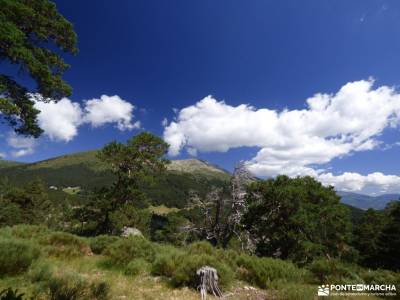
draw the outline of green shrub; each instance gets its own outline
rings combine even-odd
[[[0,230],[0,238],[12,238],[12,234],[11,227],[5,226],[7,227],[1,227]]]
[[[48,235],[50,232],[48,228],[44,226],[22,224],[21,224],[20,225],[16,225],[11,228],[12,235],[19,238],[26,239],[36,239]]]
[[[325,282],[346,283],[356,282],[360,280],[360,278],[357,273],[357,267],[349,264],[346,264],[337,259],[332,259],[320,258],[315,260],[310,264],[308,268],[312,273],[317,283]]]
[[[140,258],[132,260],[124,269],[124,274],[130,276],[135,276],[145,272],[148,271],[149,267],[149,263],[145,260],[141,258]]]
[[[208,242],[204,241],[198,241],[200,242],[196,242],[189,244],[186,248],[186,250],[189,255],[193,255],[197,254],[202,255],[200,254],[214,255],[216,249]]]
[[[152,265],[151,274],[159,276],[172,277],[176,271],[183,256],[183,252],[173,247],[169,246],[164,246],[159,248],[157,252],[158,253]]]
[[[125,266],[131,261],[135,259],[142,258],[150,262],[154,260],[155,256],[155,252],[153,244],[144,238],[142,237],[130,237],[128,238],[121,239],[111,245],[105,249],[104,253],[109,259],[110,263],[116,266]]]
[[[315,299],[316,292],[317,290],[317,286],[308,285],[296,283],[286,283],[282,284],[274,285],[274,289],[278,290],[279,299],[286,300],[304,300]]]
[[[98,300],[105,300],[109,299],[109,297],[110,287],[108,283],[103,281],[99,281],[101,282],[95,282],[90,285],[90,290],[92,297],[91,299]]]
[[[18,290],[14,290],[10,288],[9,288],[0,292],[0,300],[23,300],[24,293],[18,293]]]
[[[87,282],[78,274],[71,272],[65,272],[54,276],[49,280],[48,284],[50,295],[50,300],[71,300],[84,299],[85,294],[87,286]]]
[[[178,265],[175,272],[173,273],[171,283],[175,286],[188,286],[196,288],[199,283],[199,279],[196,273],[198,269],[204,266],[209,266],[214,268],[217,270],[221,286],[229,287],[234,278],[234,274],[231,268],[227,265],[210,255],[205,254],[201,255],[195,254],[197,255],[182,255],[178,258],[177,263]]]
[[[274,281],[293,282],[300,282],[307,278],[307,274],[304,270],[300,269],[292,263],[288,261],[284,261],[279,259],[267,258],[266,257],[262,258],[245,255],[241,255],[237,260],[238,269],[237,274],[239,278],[262,288],[267,288],[270,283]]]
[[[3,275],[14,275],[22,273],[26,271],[32,263],[34,261],[39,257],[40,253],[39,249],[30,242],[26,241],[22,241],[14,239],[0,239],[0,277]]]
[[[41,239],[40,243],[48,246],[46,249],[49,255],[59,257],[65,257],[67,258],[72,257],[76,257],[84,255],[91,255],[91,250],[88,244],[84,239],[68,233],[62,232],[55,232],[46,236]]]
[[[52,278],[54,271],[54,269],[52,265],[48,263],[44,263],[39,261],[39,262],[33,265],[30,270],[28,274],[29,280],[33,283],[43,282],[47,282]]]
[[[110,245],[115,242],[119,240],[120,238],[116,236],[102,235],[100,235],[89,239],[90,247],[91,249],[94,254],[102,254],[103,251]]]
[[[400,287],[400,273],[393,272],[388,270],[383,270],[379,269],[377,270],[364,270],[360,271],[360,275],[363,280],[366,284],[377,284],[379,285],[394,284],[398,287]]]

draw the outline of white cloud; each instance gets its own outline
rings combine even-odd
[[[140,128],[140,121],[132,123],[134,106],[130,103],[122,99],[118,96],[111,96],[103,95],[98,99],[92,99],[84,102],[83,107],[78,102],[72,102],[69,98],[64,98],[57,102],[51,101],[38,101],[41,95],[32,95],[33,99],[36,99],[34,107],[41,111],[38,116],[39,126],[43,129],[45,134],[52,140],[69,142],[78,134],[78,127],[84,124],[88,124],[96,128],[114,122],[119,130],[128,130]]]
[[[375,194],[394,193],[400,193],[400,177],[393,175],[386,175],[380,172],[375,172],[364,176],[360,174],[356,173],[348,172],[343,173],[343,174],[336,176],[331,173],[327,173],[319,175],[318,179],[325,184],[333,185],[338,190],[358,192],[375,195]]]
[[[119,130],[128,130],[141,127],[139,122],[132,124],[134,106],[130,103],[122,99],[118,96],[111,96],[103,95],[98,99],[92,99],[85,102],[85,114],[84,121],[91,124],[94,127],[99,127],[107,123],[116,123]]]
[[[41,111],[38,116],[39,125],[44,131],[47,136],[52,140],[65,141],[67,142],[72,140],[78,133],[78,128],[82,123],[83,114],[79,103],[75,103],[66,97],[57,102],[52,101],[48,102],[37,101],[34,107]]]
[[[7,138],[7,144],[13,149],[10,154],[14,157],[20,157],[32,154],[34,153],[34,149],[36,145],[36,140],[33,138],[29,137],[19,136],[13,132],[12,131]]]
[[[176,112],[176,119],[164,128],[164,138],[170,145],[170,155],[177,155],[184,148],[193,153],[197,151],[208,152],[213,151],[224,152],[232,148],[245,147],[256,147],[260,148],[256,156],[248,161],[249,169],[258,176],[274,176],[278,174],[286,174],[290,176],[307,175],[318,177],[326,182],[335,176],[322,170],[316,170],[314,165],[322,165],[329,162],[333,159],[359,151],[366,151],[376,148],[381,142],[377,139],[386,127],[398,127],[400,116],[400,95],[391,87],[383,86],[374,89],[372,79],[346,83],[336,94],[317,94],[306,100],[306,109],[277,111],[266,108],[258,109],[248,105],[230,106],[223,101],[219,101],[209,96],[193,105]],[[382,180],[378,182],[378,177],[371,174],[358,185],[352,185],[353,190],[364,191],[375,182],[384,187]],[[340,176],[335,184],[340,186]],[[360,177],[356,180],[360,183]]]

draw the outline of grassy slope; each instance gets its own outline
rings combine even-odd
[[[41,247],[42,255],[26,272],[16,276],[0,276],[0,290],[11,287],[24,293],[27,300],[36,291],[40,291],[40,295],[37,295],[35,299],[49,299],[45,295],[46,289],[43,281],[32,280],[32,271],[36,266],[50,264],[57,275],[72,271],[81,276],[88,282],[101,281],[107,282],[110,287],[110,299],[142,300],[178,300],[182,299],[191,300],[200,299],[199,293],[195,289],[185,288],[173,288],[169,283],[169,279],[165,277],[153,276],[147,271],[135,277],[124,275],[123,270],[116,267],[105,267],[104,262],[105,257],[101,255],[94,255],[86,251],[82,251],[82,247],[68,239],[56,239],[49,243],[49,237],[55,233],[43,228],[32,226],[26,226],[22,225],[11,228],[0,228],[0,238],[29,241]],[[280,269],[270,260],[268,269],[275,281],[267,284],[267,290],[257,288],[253,290],[245,289],[252,284],[234,279],[229,288],[222,289],[226,299],[239,300],[283,299],[294,300],[306,300],[315,298],[317,284],[311,283],[306,272],[301,283],[294,277]],[[69,249],[81,250],[80,254],[65,250]],[[360,296],[356,299],[377,299],[374,297],[364,297]],[[283,282],[279,276],[289,276]],[[69,253],[76,253],[72,256],[64,256]],[[42,280],[46,280],[47,276],[42,276]],[[215,299],[209,295],[208,299]],[[297,272],[301,269],[292,269]],[[88,240],[82,238],[81,242]],[[353,299],[343,297],[342,299]]]
[[[71,187],[80,187],[84,190],[89,190],[94,188],[108,185],[113,181],[113,177],[106,165],[97,159],[96,155],[97,151],[87,151],[58,157],[51,159],[30,164],[19,165],[2,169],[0,175],[7,177],[13,184],[22,185],[34,179],[40,179],[50,186],[56,186],[60,188]],[[175,207],[182,208],[188,199],[189,191],[194,190],[203,195],[212,186],[224,186],[230,181],[230,174],[223,170],[204,162],[193,159],[189,160],[180,160],[172,161],[168,166],[168,171],[166,175],[159,177],[157,182],[153,186],[146,188],[146,192],[154,205],[159,205],[163,204],[170,207]]]
[[[14,161],[4,160],[0,159],[0,169],[12,167],[24,164],[25,163]]]

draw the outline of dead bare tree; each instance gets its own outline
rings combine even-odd
[[[201,232],[202,236],[216,244],[226,247],[230,239],[235,235],[241,244],[243,250],[252,251],[255,249],[249,234],[243,227],[241,223],[242,216],[246,211],[246,186],[256,179],[247,169],[245,163],[241,162],[236,166],[231,179],[229,196],[227,197],[222,188],[214,188],[208,193],[206,197],[202,198],[195,194],[191,194],[191,206],[200,208],[201,214],[203,217],[203,223],[190,226],[186,229],[192,232]]]
[[[241,244],[243,250],[246,250],[252,252],[254,251],[254,243],[253,243],[249,233],[244,229],[241,223],[242,218],[247,209],[246,200],[247,186],[256,179],[248,170],[246,164],[242,161],[237,164],[233,173],[231,181],[231,195],[232,199],[231,208],[231,212],[229,216],[227,221],[225,239],[224,244],[226,245],[234,234],[238,239]]]

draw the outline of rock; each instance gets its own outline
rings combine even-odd
[[[132,227],[125,227],[122,229],[122,233],[121,235],[122,237],[137,236],[143,236],[143,235],[139,229]]]

